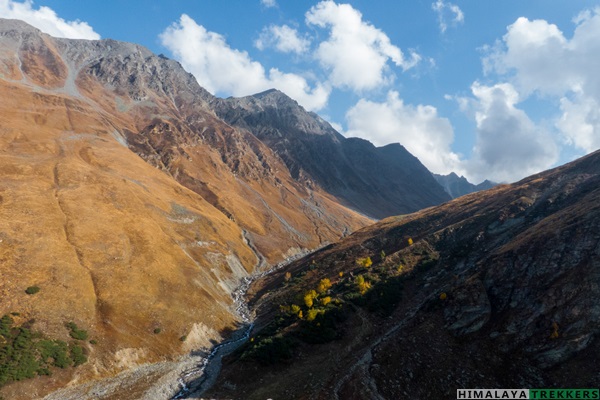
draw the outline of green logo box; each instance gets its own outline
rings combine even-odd
[[[529,389],[529,399],[560,400],[577,399],[586,400],[600,399],[600,389]]]

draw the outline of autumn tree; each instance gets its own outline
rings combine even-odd
[[[361,295],[364,295],[371,287],[371,286],[370,282],[366,281],[363,275],[360,275],[355,278],[354,282]]]
[[[331,298],[330,296],[326,296],[326,297],[320,299],[320,302],[322,306],[325,306],[331,302]]]
[[[357,263],[365,268],[369,268],[373,263],[370,257],[365,257],[367,258],[361,258],[357,260]]]
[[[315,290],[311,290],[307,292],[306,292],[304,296],[304,302],[307,308],[311,308],[312,307],[314,303],[314,298],[315,300],[318,296]]]
[[[327,292],[332,286],[332,284],[329,278],[323,278],[325,279],[321,279],[318,285],[317,290],[318,293],[323,294]]]

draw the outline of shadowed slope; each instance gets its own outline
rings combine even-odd
[[[595,364],[600,351],[597,338],[600,328],[600,221],[600,155],[599,151],[569,164],[511,184],[464,196],[446,204],[402,217],[392,217],[364,229],[256,285],[255,306],[260,316],[254,343],[265,346],[268,337],[291,340],[294,356],[273,366],[255,368],[258,351],[252,344],[243,349],[245,361],[232,357],[217,385],[208,395],[217,397],[262,398],[266,397],[363,399],[382,398],[452,398],[457,388],[490,387],[598,387],[600,376]],[[334,286],[312,302],[317,305],[325,295],[332,298],[328,312],[342,312],[345,318],[305,321],[310,310],[303,300],[310,289],[318,288],[322,278],[329,278]],[[303,312],[302,320],[285,309],[295,302]],[[334,327],[333,336],[315,324],[326,322]],[[309,332],[316,333],[327,344],[311,345],[315,339]],[[356,262],[370,257],[374,264],[367,268]],[[361,289],[359,278],[369,283]]]

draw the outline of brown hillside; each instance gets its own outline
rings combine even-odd
[[[103,377],[148,362],[176,359],[181,354],[208,347],[239,322],[229,295],[242,278],[253,272],[260,263],[275,262],[300,251],[336,239],[368,223],[368,219],[338,204],[335,199],[318,188],[310,189],[295,182],[277,156],[253,136],[229,127],[206,108],[208,94],[176,62],[154,55],[140,46],[117,42],[54,39],[19,21],[0,20],[0,275],[0,316],[16,312],[15,322],[54,339],[70,340],[66,322],[74,322],[98,344],[81,343],[90,361],[76,369],[56,370],[53,376],[9,384],[0,390],[0,395],[12,399],[34,399],[57,388]],[[31,285],[41,289],[31,296],[24,292]]]

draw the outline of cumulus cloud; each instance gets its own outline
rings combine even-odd
[[[462,172],[459,156],[451,151],[450,147],[454,139],[453,129],[448,119],[438,116],[436,107],[425,105],[416,106],[405,104],[396,91],[390,91],[385,102],[375,102],[363,99],[350,109],[346,115],[348,127],[347,136],[358,136],[369,140],[379,146],[395,142],[401,143],[407,150],[418,158],[432,172],[446,174],[453,171]]]
[[[392,81],[393,76],[388,65],[389,61],[404,70],[411,68],[419,62],[420,56],[414,52],[406,59],[401,49],[392,44],[388,36],[368,22],[363,21],[361,13],[348,4],[337,4],[332,1],[322,1],[308,11],[305,16],[307,25],[329,30],[329,37],[319,44],[315,55],[320,64],[330,73],[329,80],[334,87],[349,88],[356,91],[375,89]]]
[[[557,126],[564,135],[568,143],[588,153],[592,152],[600,148],[600,103],[595,97],[578,94],[571,99],[564,97],[560,100],[560,106],[562,114],[557,123]]]
[[[476,106],[475,115],[477,131],[476,143],[473,152],[472,159],[465,163],[467,174],[472,180],[477,181],[487,178],[497,181],[511,182],[548,168],[558,160],[558,147],[550,134],[535,125],[524,112],[516,107],[520,99],[517,90],[510,83],[502,83],[491,86],[482,85],[476,82],[470,87],[476,100],[472,103]]]
[[[521,17],[507,28],[507,32],[496,45],[488,49],[488,53],[484,59],[484,65],[488,74],[493,72],[503,75],[512,82],[523,96],[535,94],[559,99],[561,115],[558,119],[556,126],[562,132],[569,143],[588,152],[598,149],[600,145],[600,126],[597,109],[600,102],[600,47],[600,8],[581,12],[573,21],[576,25],[572,38],[567,38],[557,26],[544,20],[531,20]]]
[[[92,27],[87,23],[79,20],[73,21],[67,21],[59,17],[54,10],[46,6],[42,6],[36,9],[32,0],[26,0],[22,2],[11,0],[0,0],[0,15],[2,18],[23,20],[31,25],[52,36],[58,37],[78,39],[89,39],[96,40],[100,39],[100,35],[94,31]]]
[[[179,21],[167,28],[160,36],[161,43],[172,52],[185,68],[195,76],[200,85],[213,93],[237,96],[245,96],[272,88],[276,88],[284,92],[310,110],[319,110],[325,106],[329,98],[330,90],[327,86],[318,83],[312,88],[304,77],[294,74],[282,72],[275,68],[269,69],[268,74],[260,63],[252,60],[247,52],[234,49],[227,44],[225,38],[217,33],[208,31],[184,13]]]
[[[301,54],[306,52],[310,46],[310,42],[308,39],[300,37],[297,30],[286,25],[279,26],[271,25],[271,26],[264,28],[259,37],[255,42],[255,46],[260,50],[272,47],[281,52],[286,53],[294,53]]]
[[[447,30],[449,22],[453,26],[464,23],[464,14],[460,8],[456,5],[452,3],[441,0],[437,0],[436,2],[432,4],[432,8],[436,13],[438,17],[439,27],[440,31],[443,33]]]

